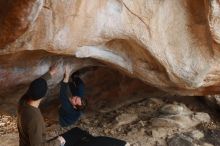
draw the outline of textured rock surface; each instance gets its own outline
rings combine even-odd
[[[193,139],[189,137],[187,137],[184,135],[179,135],[175,137],[174,137],[169,141],[168,146],[194,146],[193,141]]]
[[[168,146],[218,146],[220,144],[219,141],[219,137],[218,139],[220,132],[219,134],[219,130],[204,130],[204,133],[200,131],[196,130],[195,131],[187,132],[179,134],[174,134],[172,138],[168,139]]]
[[[201,123],[205,122],[209,123],[210,121],[210,117],[207,113],[197,112],[194,113],[187,108],[184,104],[177,105],[173,104],[168,104],[161,108],[161,113],[163,113],[163,114],[156,118],[153,118],[152,121],[151,120],[153,126],[158,127],[174,127],[183,128],[187,129],[195,126]]]
[[[117,117],[116,118],[116,119],[118,126],[129,124],[133,122],[138,119],[138,115],[136,114],[122,114]]]
[[[192,95],[219,93],[220,89],[219,50],[220,47],[219,42],[219,20],[220,4],[218,0],[180,0],[176,1],[144,0],[131,1],[127,0],[95,0],[91,1],[73,0],[64,1],[56,0],[13,0],[15,1],[2,0],[0,4],[0,54],[3,55],[0,63],[1,69],[5,62],[6,62],[18,70],[24,69],[23,74],[12,78],[18,80],[29,74],[30,78],[34,78],[36,74],[41,75],[43,72],[38,64],[41,60],[36,58],[36,56],[44,57],[46,53],[39,55],[36,50],[44,50],[48,51],[50,56],[54,53],[61,55],[70,55],[73,57],[82,58],[80,63],[86,62],[85,58],[93,58],[116,70],[120,70],[129,75],[140,79],[148,84],[173,93]],[[1,70],[1,78],[5,83],[8,78],[10,82],[12,77],[6,78],[3,74],[10,74],[10,67],[6,67],[6,71]],[[32,55],[27,57],[21,50],[31,50]],[[18,61],[27,63],[23,66],[17,64]],[[7,54],[11,54],[12,57],[6,58]],[[27,72],[38,72],[32,75]],[[30,63],[35,60],[37,63]]]
[[[208,108],[214,108],[218,110],[220,109],[220,96],[218,95],[210,95],[202,97],[207,105],[210,107]]]

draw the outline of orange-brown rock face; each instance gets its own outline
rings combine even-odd
[[[169,92],[185,95],[196,95],[215,94],[220,92],[220,56],[219,52],[220,46],[219,20],[220,6],[219,0],[178,0],[174,1],[148,0],[137,0],[133,1],[127,0],[70,0],[66,1],[56,0],[0,0],[0,68],[1,92],[5,92],[5,89],[14,87],[18,84],[23,84],[28,83],[33,79],[45,73],[51,64],[58,61],[61,56],[65,63],[72,63],[75,70],[89,66],[106,66],[112,69],[120,71],[127,75],[141,80],[147,84]],[[62,70],[56,80],[60,81],[62,77]],[[52,84],[56,84],[55,80]]]

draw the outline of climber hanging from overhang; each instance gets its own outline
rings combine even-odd
[[[59,109],[59,121],[61,126],[67,128],[67,127],[72,125],[78,120],[85,109],[87,104],[87,100],[84,95],[84,84],[82,80],[81,80],[79,76],[79,72],[76,72],[71,75],[71,67],[70,65],[66,65],[65,68],[64,78],[62,82],[61,81],[60,93],[59,98],[61,105]],[[70,74],[71,76],[71,81],[70,78]]]

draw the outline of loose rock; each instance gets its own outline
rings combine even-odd
[[[138,117],[137,114],[122,114],[116,117],[117,124],[118,126],[127,124],[131,123],[136,120],[137,120]]]

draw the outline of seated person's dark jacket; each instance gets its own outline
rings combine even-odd
[[[71,91],[73,96],[78,96],[82,98],[84,98],[84,85],[83,81],[79,78],[78,78],[73,82],[67,83],[61,82],[60,93],[59,100],[60,98],[61,106],[59,110],[59,121],[61,126],[64,127],[68,126],[75,123],[80,117],[82,113],[81,111],[76,110],[70,102],[69,100],[69,96],[71,96],[70,89]]]
[[[125,146],[126,144],[126,142],[122,140],[115,138],[103,136],[100,136],[96,137],[88,133],[88,132],[76,127],[61,135],[65,138],[66,141],[65,146]]]
[[[39,108],[34,107],[28,104],[27,105],[27,100],[29,97],[29,96],[26,92],[19,101],[18,106],[17,120],[17,124],[19,136],[19,146],[60,146],[60,141],[57,139],[50,140],[46,140],[46,129],[44,120]],[[48,73],[43,76],[35,80],[43,79],[47,81],[48,80],[51,78],[49,74],[50,73]]]

